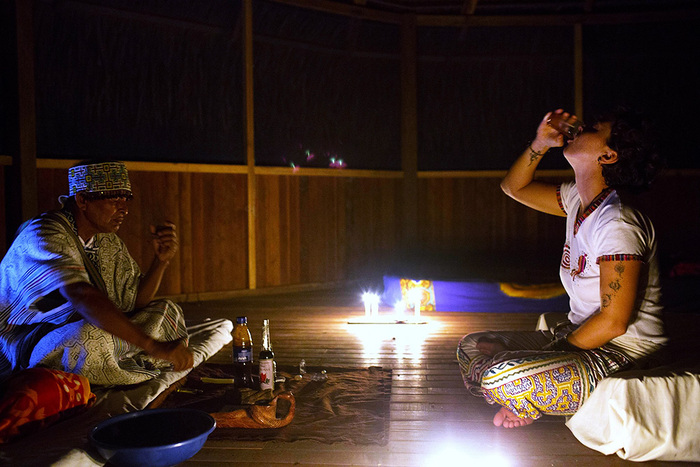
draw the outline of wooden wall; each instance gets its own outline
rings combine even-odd
[[[669,170],[655,181],[652,190],[629,201],[644,211],[653,221],[659,240],[659,248],[662,256],[663,266],[670,267],[674,262],[683,261],[700,261],[700,242],[698,241],[700,229],[700,170]]]
[[[297,175],[290,170],[273,168],[270,172],[286,172],[286,175],[259,175],[257,182],[256,267],[258,288],[334,282],[380,274],[377,269],[393,254],[400,241],[400,210],[401,180],[398,175],[371,177]],[[150,224],[170,220],[178,225],[180,252],[163,281],[161,293],[166,295],[209,296],[248,288],[247,186],[245,173],[210,173],[200,164],[195,172],[172,172],[167,169],[174,164],[148,164],[163,170],[129,170],[135,195],[128,218],[119,232],[134,257],[145,270],[153,254],[147,232]],[[57,196],[67,192],[67,171],[63,168],[39,168],[39,196],[41,211],[58,208]],[[246,169],[233,167],[234,172]]]
[[[257,281],[259,288],[286,284],[340,281],[366,274],[376,274],[376,268],[396,250],[401,238],[399,201],[401,194],[401,180],[397,178],[365,178],[265,175],[258,178],[257,268],[258,272]]]
[[[419,214],[419,237],[421,242],[428,244],[435,243],[445,245],[463,245],[462,249],[467,248],[488,252],[547,249],[551,242],[561,243],[564,224],[561,219],[554,216],[541,215],[532,209],[523,209],[519,204],[503,194],[500,184],[503,173],[484,177],[469,177],[457,178],[444,173],[440,176],[426,174],[420,179],[419,188],[421,203]]]
[[[131,253],[143,269],[147,268],[153,254],[149,236],[149,225],[169,220],[178,226],[180,251],[163,280],[161,293],[169,295],[193,294],[199,292],[227,291],[247,288],[247,227],[245,175],[237,174],[163,172],[130,170],[130,176],[134,190],[135,198],[130,207],[129,215],[119,233],[126,243]],[[54,209],[58,207],[57,196],[67,192],[67,171],[63,169],[39,169],[40,184],[39,188],[40,210]]]
[[[378,281],[383,274],[414,271],[428,274],[462,276],[489,273],[506,280],[514,269],[536,278],[543,271],[556,275],[556,264],[563,240],[564,219],[537,213],[504,196],[499,187],[502,172],[420,172],[418,180],[418,245],[402,245],[403,179],[400,172],[351,171],[338,173],[257,168],[256,279],[258,289],[358,280]],[[143,269],[152,257],[148,225],[168,219],[178,224],[181,250],[164,279],[161,294],[191,299],[213,298],[248,289],[248,263],[247,192],[245,167],[230,166],[127,163],[147,169],[129,169],[136,196],[120,234]],[[636,203],[647,212],[655,223],[665,264],[698,255],[697,236],[700,226],[700,171],[669,171],[657,181],[654,191],[637,198]],[[58,208],[57,196],[67,192],[65,160],[53,165],[40,163],[38,197],[42,211]],[[549,172],[545,178],[552,181],[571,178],[568,172]],[[0,232],[5,230],[4,202],[0,202]],[[471,264],[476,256],[486,262]]]

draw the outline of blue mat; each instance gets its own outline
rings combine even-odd
[[[435,311],[454,312],[493,312],[504,313],[527,312],[535,313],[554,312],[569,312],[569,298],[565,293],[551,298],[521,298],[508,295],[501,290],[501,285],[497,282],[475,281],[449,281],[433,280],[431,284]],[[395,276],[383,276],[384,290],[381,298],[384,305],[393,307],[397,302],[403,300],[400,281],[403,277]],[[420,280],[417,278],[410,278],[414,280]]]

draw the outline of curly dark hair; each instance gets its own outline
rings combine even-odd
[[[648,189],[657,175],[665,166],[665,162],[662,156],[657,152],[657,136],[655,127],[646,116],[625,106],[621,106],[612,111],[604,114],[595,119],[599,122],[611,122],[611,134],[607,144],[617,152],[618,158],[617,163],[603,165],[602,174],[608,186],[633,192],[641,192]]]

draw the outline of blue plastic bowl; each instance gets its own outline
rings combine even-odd
[[[92,429],[89,435],[90,440],[99,452],[109,463],[122,467],[140,466],[159,467],[171,466],[185,461],[198,452],[216,426],[215,419],[205,412],[192,409],[175,408],[145,410],[116,416],[102,422]]]

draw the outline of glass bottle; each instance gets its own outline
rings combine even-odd
[[[236,318],[236,324],[233,331],[233,354],[234,376],[236,385],[240,387],[253,387],[252,375],[253,355],[253,344],[251,335],[247,325],[247,317],[241,316]]]
[[[259,368],[260,388],[261,390],[274,389],[276,373],[274,358],[270,336],[269,319],[263,319],[261,349],[259,355]]]

